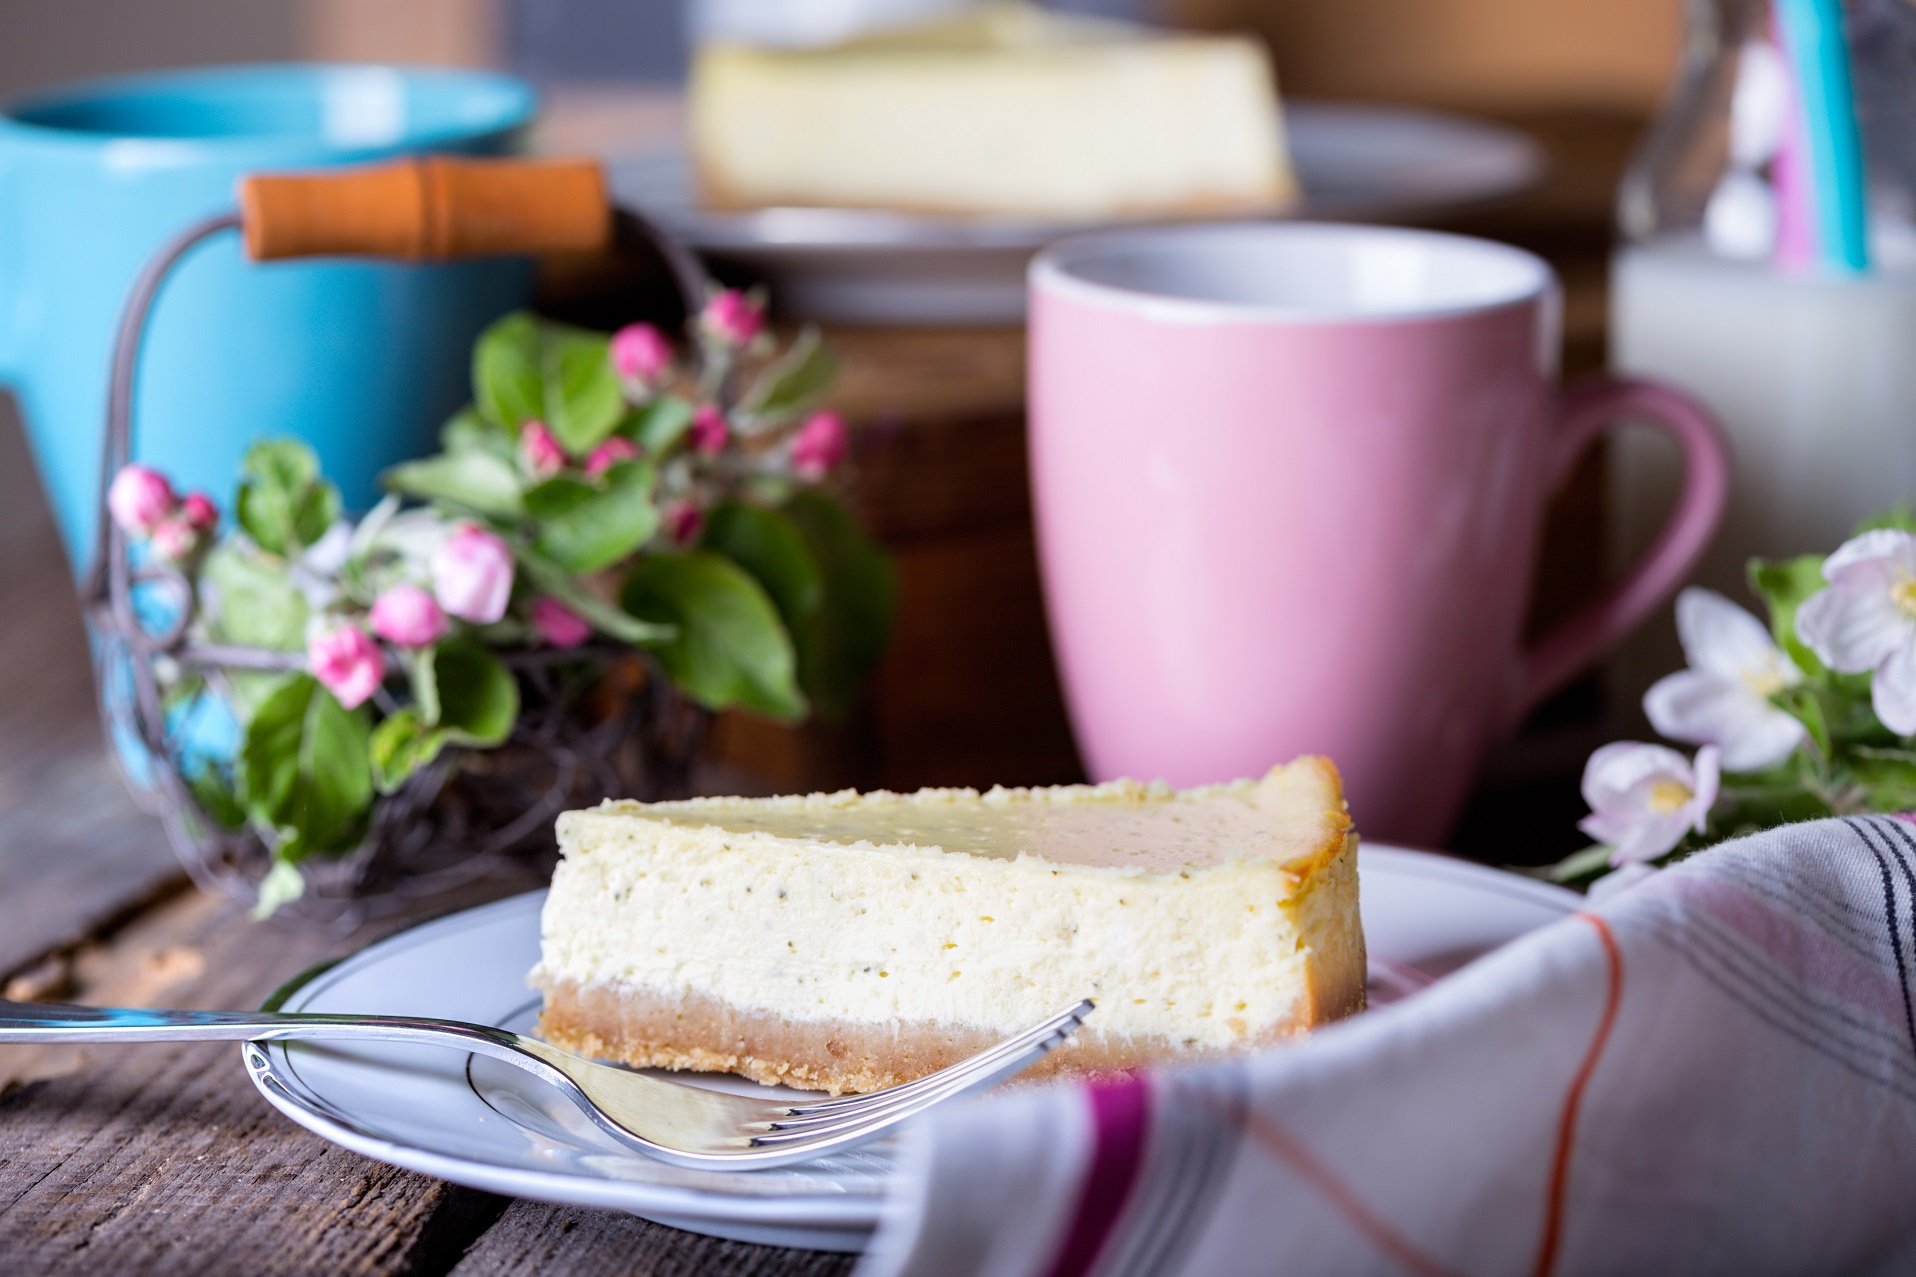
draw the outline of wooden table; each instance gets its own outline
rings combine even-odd
[[[328,1144],[272,1111],[255,1091],[230,1043],[76,1048],[0,1047],[0,1273],[215,1273],[496,1274],[549,1271],[577,1274],[843,1274],[851,1258],[723,1242],[613,1213],[509,1200],[385,1166]],[[301,969],[366,943],[374,933],[331,937],[250,922],[240,910],[197,892],[174,866],[157,823],[136,809],[100,743],[78,610],[15,420],[0,410],[0,648],[0,986],[8,998],[193,1008],[251,1007]],[[527,889],[524,878],[488,883],[472,901]]]

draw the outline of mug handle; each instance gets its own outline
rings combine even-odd
[[[1728,494],[1729,462],[1727,443],[1714,417],[1691,397],[1671,387],[1646,380],[1599,378],[1583,383],[1564,396],[1559,409],[1560,424],[1548,480],[1552,489],[1564,481],[1582,454],[1604,433],[1627,424],[1648,424],[1670,437],[1683,455],[1684,482],[1674,507],[1652,546],[1618,583],[1542,638],[1524,654],[1506,706],[1504,725],[1512,728],[1532,709],[1619,643],[1675,592],[1699,561],[1723,514]]]

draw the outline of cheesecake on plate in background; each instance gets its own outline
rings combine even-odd
[[[561,860],[542,917],[542,955],[531,981],[545,996],[540,1032],[559,1046],[637,1066],[732,1072],[764,1082],[840,1092],[880,1090],[951,1064],[1088,996],[1097,1004],[1083,1028],[1032,1072],[1098,1073],[1158,1061],[1209,1057],[1280,1041],[1364,1006],[1366,962],[1358,909],[1356,840],[1333,766],[1307,757],[1257,779],[1185,791],[1133,782],[1041,789],[954,790],[605,805],[560,817]]]
[[[694,59],[689,97],[691,147],[701,198],[713,210],[814,206],[1071,220],[1243,213],[1278,209],[1295,195],[1269,56],[1248,37],[1175,32],[1109,20],[1047,13],[1023,4],[991,4],[979,10],[820,48],[786,49],[721,41],[702,45]]]

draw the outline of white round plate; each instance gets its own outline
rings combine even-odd
[[[611,160],[611,182],[616,198],[651,215],[691,247],[762,277],[785,314],[834,322],[900,325],[1019,323],[1024,315],[1024,269],[1031,255],[1060,236],[1101,225],[1017,219],[939,217],[872,210],[791,207],[731,213],[706,210],[697,201],[688,156],[676,146]],[[1405,221],[1512,195],[1537,182],[1546,168],[1541,148],[1519,131],[1449,115],[1390,107],[1298,102],[1287,105],[1285,118],[1291,157],[1304,197],[1286,218]]]
[[[451,1050],[417,1046],[248,1043],[242,1052],[254,1083],[273,1106],[322,1137],[374,1159],[482,1190],[562,1203],[623,1210],[692,1231],[764,1243],[822,1249],[857,1250],[875,1225],[894,1162],[885,1143],[796,1168],[755,1172],[699,1171],[668,1166],[625,1148],[592,1127],[570,1104],[520,1070]],[[538,1005],[524,978],[538,956],[540,891],[425,923],[295,979],[271,998],[267,1010],[430,1015],[530,1031]],[[1425,853],[1365,845],[1360,852],[1363,918],[1370,957],[1372,1004],[1397,1000],[1488,951],[1576,909],[1579,898],[1570,892],[1505,873]],[[739,1092],[764,1090],[737,1077],[680,1078]]]

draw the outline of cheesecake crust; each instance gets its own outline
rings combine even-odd
[[[915,1080],[996,1044],[1006,1033],[920,1021],[877,1025],[830,1019],[803,1020],[733,1007],[701,993],[669,996],[640,989],[557,980],[544,983],[545,1006],[538,1025],[540,1037],[566,1050],[635,1067],[738,1074],[760,1083],[835,1094],[871,1092]],[[1192,1047],[1169,1037],[1113,1036],[1095,1028],[1095,1015],[1066,1042],[1019,1076],[1020,1080],[1100,1075],[1160,1062],[1188,1063],[1237,1053]],[[1313,983],[1310,997],[1288,1021],[1244,1037],[1240,1050],[1278,1043],[1306,1034],[1315,1025],[1361,1009],[1365,994],[1361,978],[1321,990]]]
[[[1301,195],[1294,182],[1275,181],[1265,192],[1189,191],[1173,198],[1147,201],[1118,201],[1096,213],[1085,211],[1071,213],[1037,208],[1013,209],[1002,206],[951,202],[903,200],[882,202],[849,201],[807,192],[762,188],[748,194],[742,186],[729,182],[709,159],[695,152],[692,159],[695,192],[700,208],[713,213],[744,214],[779,208],[798,208],[890,213],[938,219],[975,220],[983,224],[996,223],[1089,224],[1107,220],[1170,221],[1223,217],[1272,216],[1297,206]]]

